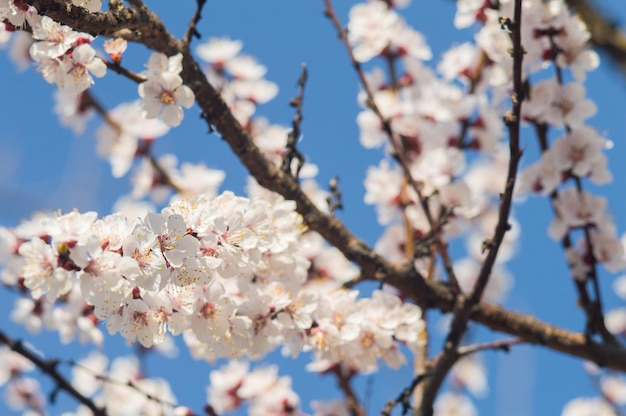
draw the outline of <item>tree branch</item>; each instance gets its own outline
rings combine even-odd
[[[118,74],[123,76],[138,84],[145,82],[146,78],[132,71],[131,71],[117,63],[105,60],[103,60],[109,70],[110,69]]]
[[[396,399],[387,402],[381,413],[382,416],[390,416],[393,409],[396,405],[401,404],[402,406],[402,414],[406,415],[411,408],[410,399],[411,395],[417,387],[429,374],[419,374],[415,376],[410,385],[403,390]]]
[[[430,416],[433,412],[433,403],[446,375],[460,356],[458,349],[469,322],[472,309],[481,299],[488,282],[500,248],[506,233],[510,229],[509,219],[512,203],[514,186],[522,153],[520,146],[520,130],[521,106],[524,99],[524,92],[522,78],[522,64],[524,52],[521,42],[522,0],[515,0],[513,21],[506,20],[503,27],[507,27],[510,31],[513,48],[512,52],[513,64],[513,90],[511,96],[512,110],[505,115],[505,122],[509,131],[509,164],[505,189],[501,197],[498,219],[493,236],[487,243],[488,252],[470,296],[466,297],[462,294],[458,295],[455,303],[453,320],[441,356],[436,362],[429,378],[425,383],[421,405],[418,414],[425,416]]]
[[[489,350],[501,350],[505,352],[509,352],[511,346],[519,344],[524,343],[524,340],[520,338],[514,338],[505,340],[475,344],[462,347],[458,349],[459,356],[461,357],[473,354],[480,351]]]
[[[24,2],[36,8],[40,14],[45,15],[60,23],[70,26],[76,30],[96,36],[103,36],[113,38],[119,37],[146,45],[150,49],[161,51],[169,56],[174,55],[181,47],[181,42],[171,36],[158,16],[147,9],[142,2],[133,2],[142,5],[129,8],[125,7],[107,12],[91,13],[86,9],[61,0],[24,0]]]
[[[106,410],[98,407],[94,402],[77,391],[71,384],[57,369],[58,360],[45,360],[41,358],[35,353],[26,348],[20,341],[16,341],[0,330],[0,344],[5,344],[13,351],[23,356],[34,364],[45,374],[53,379],[58,389],[65,391],[79,402],[90,409],[95,416],[107,416]]]

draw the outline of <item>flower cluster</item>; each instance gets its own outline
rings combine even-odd
[[[355,5],[350,12],[350,21],[348,27],[349,40],[355,44],[354,51],[355,58],[362,63],[378,56],[387,56],[391,57],[408,56],[418,59],[430,59],[432,54],[422,35],[410,27],[406,23],[394,9],[389,7],[389,3],[382,1],[372,1]]]
[[[359,273],[337,248],[329,247],[318,233],[307,230],[294,204],[250,181],[247,198],[217,191],[226,174],[199,164],[179,163],[175,155],[153,156],[152,143],[183,121],[183,109],[194,105],[194,93],[183,81],[183,56],[153,53],[141,75],[133,74],[141,100],[121,104],[107,114],[87,91],[109,66],[119,70],[127,42],[119,37],[103,45],[112,62],[104,63],[92,45],[93,37],[55,22],[20,0],[0,0],[0,45],[4,45],[13,29],[27,26],[33,32],[18,42],[47,82],[58,85],[56,112],[79,133],[94,108],[104,115],[107,123],[97,131],[99,155],[110,162],[114,177],[124,176],[138,158],[130,197],[119,201],[120,212],[99,219],[95,212],[39,214],[13,229],[0,228],[1,282],[24,296],[17,299],[10,318],[35,333],[45,328],[58,331],[64,344],[76,339],[101,346],[103,322],[109,333],[149,348],[162,344],[171,336],[181,335],[193,357],[213,363],[222,358],[261,359],[278,348],[291,357],[310,351],[309,371],[352,375],[375,372],[381,362],[394,370],[408,363],[404,354],[420,352],[428,335],[422,310],[383,285],[365,297],[344,286]],[[371,0],[352,6],[346,33],[354,59],[371,69],[357,98],[363,110],[356,116],[363,147],[385,149],[384,159],[367,171],[365,202],[374,206],[384,230],[375,247],[378,253],[395,263],[411,262],[417,271],[430,279],[443,279],[433,247],[446,246],[458,237],[466,238],[466,256],[452,264],[454,279],[462,292],[472,293],[499,217],[500,200],[510,168],[503,117],[510,106],[513,68],[511,33],[514,1],[458,0],[455,27],[476,27],[475,42],[453,46],[432,70],[424,64],[433,55],[423,36],[407,24],[398,10],[411,0]],[[524,52],[522,77],[528,93],[522,105],[522,122],[534,131],[540,155],[535,162],[526,160],[515,193],[550,196],[555,217],[547,234],[564,243],[566,260],[578,286],[597,278],[595,263],[612,272],[626,268],[626,257],[605,199],[582,189],[586,179],[599,186],[612,181],[605,152],[612,144],[588,124],[598,109],[584,88],[586,74],[599,66],[599,57],[587,46],[590,36],[585,24],[559,0],[523,0],[522,38]],[[254,116],[258,105],[275,98],[279,87],[264,78],[268,69],[242,52],[242,42],[213,37],[195,50],[206,64],[205,76],[270,163],[282,168],[291,129]],[[184,414],[166,381],[142,377],[136,359],[116,359],[109,368],[105,357],[94,354],[74,367],[75,388],[112,414]],[[251,415],[300,414],[301,403],[288,377],[279,377],[276,367],[250,369],[246,361],[234,360],[211,373],[208,394],[209,413],[227,413],[246,405]],[[440,395],[434,406],[436,415],[478,414],[466,391],[478,397],[488,392],[485,371],[478,357],[461,358],[451,372],[451,391]],[[23,375],[33,367],[3,346],[0,350],[0,385],[6,384],[9,405],[42,413],[43,401],[37,382]],[[613,414],[612,406],[626,405],[625,380],[590,368],[604,399],[577,399],[566,405],[562,415]],[[513,256],[520,233],[515,218],[507,218],[509,226],[481,300],[500,303],[512,284],[505,263]],[[301,188],[322,210],[327,209],[326,194],[312,179],[318,170],[307,163],[301,172]],[[626,309],[609,312],[605,325],[614,334],[626,335]],[[349,414],[344,402],[312,404],[316,414]],[[165,203],[173,190],[175,194],[160,212],[150,212],[136,201],[149,197],[157,204]],[[100,0],[71,0],[72,4],[94,12],[103,7]],[[617,281],[616,292],[626,298],[623,279]],[[90,412],[81,406],[76,416]]]
[[[184,85],[180,74],[182,70],[182,54],[178,54],[168,58],[163,53],[154,52],[146,65],[147,71],[143,73],[147,80],[139,84],[138,91],[142,100],[141,104],[146,113],[146,118],[154,118],[160,115],[164,123],[170,126],[175,127],[179,125],[184,117],[182,107],[189,108],[193,105],[195,97],[193,92],[188,86]]]
[[[282,344],[294,357],[302,351],[314,351],[314,361],[310,370],[323,371],[341,362],[353,371],[374,371],[380,358],[394,368],[405,362],[399,345],[405,344],[414,350],[420,346],[420,309],[389,293],[375,291],[372,298],[357,299],[358,292],[341,289],[341,282],[354,277],[354,271],[344,258],[319,243],[319,236],[302,239],[303,226],[293,204],[271,193],[257,191],[257,197],[252,200],[225,193],[213,199],[205,196],[173,202],[159,213],[150,213],[141,219],[130,220],[118,213],[99,219],[94,212],[42,215],[13,230],[2,229],[4,271],[3,280],[6,284],[27,289],[32,297],[23,307],[19,302],[14,317],[38,329],[43,324],[35,319],[53,321],[68,341],[77,335],[82,339],[100,341],[95,324],[105,320],[109,334],[119,333],[130,342],[138,342],[147,347],[162,343],[167,334],[181,334],[195,357],[212,361],[224,357],[247,356],[259,359]]]
[[[30,48],[30,56],[38,65],[38,69],[46,81],[58,85],[62,92],[74,96],[88,89],[94,82],[92,75],[96,77],[103,77],[106,73],[106,66],[102,59],[97,57],[95,49],[91,46],[92,36],[84,33],[77,32],[67,26],[61,25],[44,15],[35,20],[30,22],[33,30],[33,38],[36,40]]]
[[[39,16],[36,9],[20,0],[2,0],[0,3],[0,20],[9,22],[13,26],[17,28],[23,27],[27,23],[32,26],[38,20]]]
[[[256,110],[256,106],[272,100],[278,92],[277,84],[263,79],[268,69],[256,61],[253,57],[240,54],[243,45],[241,41],[232,40],[228,38],[210,38],[208,41],[198,46],[196,51],[200,59],[210,64],[205,71],[207,78],[211,84],[221,95],[241,125],[245,127]]]
[[[404,23],[396,17],[397,12],[384,1],[371,1],[352,8],[348,28],[356,60],[379,59],[387,70],[376,67],[366,75],[368,92],[360,92],[358,99],[364,109],[357,117],[361,144],[367,148],[379,147],[386,143],[385,151],[392,156],[367,170],[365,202],[376,206],[379,223],[387,227],[376,245],[377,250],[394,262],[413,258],[416,268],[426,275],[431,274],[428,257],[420,253],[422,239],[431,234],[433,227],[442,226],[445,239],[467,234],[468,257],[454,265],[461,288],[471,292],[483,258],[482,242],[489,237],[497,218],[498,198],[503,189],[508,165],[508,155],[501,144],[503,137],[502,105],[510,86],[510,56],[488,44],[462,44],[448,51],[434,71],[425,66],[423,60],[431,58],[430,53],[418,53],[397,45],[398,32]],[[486,299],[500,301],[510,285],[508,274],[503,264],[511,255],[520,230],[514,230],[506,235],[504,254],[499,256],[498,266],[491,279]],[[419,185],[422,197],[428,199],[426,213],[415,188],[405,177],[406,170]],[[384,43],[378,46],[366,35],[382,30],[386,36],[375,36]],[[399,166],[393,159],[396,152],[402,152],[406,167]],[[374,52],[363,57],[357,52],[366,45]],[[394,136],[390,139],[380,116],[389,123]],[[501,31],[495,9],[492,25],[498,25],[498,38]],[[370,92],[379,115],[374,110],[368,97]],[[480,152],[484,157],[476,158],[470,152]],[[422,43],[412,40],[412,47],[416,48]],[[381,27],[371,28],[374,22],[380,23]],[[469,92],[462,87],[471,84]],[[480,31],[492,30],[490,26]]]
[[[278,368],[275,366],[260,368],[250,371],[248,363],[241,361],[232,361],[217,370],[212,371],[210,375],[210,384],[208,390],[208,403],[216,414],[221,414],[234,411],[244,404],[248,404],[248,414],[253,415],[284,414],[298,414],[299,398],[291,387],[291,378],[284,376],[278,378]]]
[[[357,97],[364,110],[357,116],[361,144],[367,148],[384,147],[388,156],[367,171],[365,202],[376,206],[379,223],[386,227],[376,246],[377,251],[393,261],[411,261],[424,276],[441,277],[432,262],[432,234],[441,226],[446,243],[459,236],[465,236],[468,256],[452,264],[456,279],[463,291],[471,292],[485,256],[485,245],[490,239],[497,221],[500,197],[505,186],[510,156],[503,144],[505,111],[511,108],[510,98],[513,76],[512,40],[508,25],[513,19],[514,0],[491,2],[458,0],[455,24],[458,29],[472,26],[476,28],[475,42],[456,45],[446,52],[434,71],[423,64],[431,56],[420,34],[407,31],[397,9],[405,4],[373,0],[352,7],[347,33],[354,57],[359,62],[372,62],[374,68],[365,74],[366,88]],[[580,244],[566,247],[565,255],[573,277],[583,283],[592,275],[592,263],[599,263],[612,272],[626,268],[626,257],[613,220],[608,213],[606,200],[582,189],[583,180],[588,179],[595,184],[606,184],[612,180],[605,152],[612,144],[586,123],[597,111],[595,103],[586,97],[584,83],[587,73],[599,65],[598,55],[588,46],[590,36],[584,22],[561,1],[523,0],[521,39],[523,47],[522,81],[528,85],[528,95],[522,105],[522,121],[532,126],[541,155],[536,163],[528,162],[526,154],[522,164],[527,166],[521,174],[515,191],[518,196],[531,192],[552,196],[555,218],[547,231],[555,240],[580,234]],[[509,227],[482,299],[499,303],[511,285],[511,278],[504,264],[513,254],[519,234],[519,224],[509,217]],[[471,401],[460,392],[453,392],[439,398],[436,414],[476,414]],[[416,185],[406,178],[407,170]]]
[[[274,366],[261,367],[250,370],[248,362],[237,360],[224,365],[210,373],[210,384],[208,388],[208,403],[212,411],[218,414],[222,414],[238,410],[247,405],[247,413],[251,415],[285,414],[298,415],[306,415],[302,412],[299,397],[291,388],[291,379],[287,376],[278,377],[278,368]],[[335,400],[330,402],[314,401],[311,404],[314,416],[348,416],[350,412],[344,401]]]

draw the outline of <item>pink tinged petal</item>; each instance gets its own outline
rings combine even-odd
[[[289,313],[282,312],[277,315],[277,319],[283,327],[288,328],[290,329],[294,327],[293,321],[291,315],[287,314]]]
[[[583,101],[579,103],[577,107],[577,111],[582,117],[587,118],[594,116],[597,112],[597,105],[591,100],[583,100]]]
[[[589,179],[596,184],[603,185],[612,182],[613,177],[608,169],[607,164],[607,160],[605,155],[600,155],[602,156],[592,163],[590,170],[590,174]]]
[[[224,63],[237,55],[243,47],[243,43],[241,41],[233,40],[226,38],[211,38],[205,43],[198,46],[196,50],[201,59],[209,63],[218,62]]]
[[[304,330],[309,329],[311,328],[313,324],[313,320],[311,316],[309,315],[300,314],[298,315],[293,316],[293,320],[296,326],[300,329]]]
[[[393,338],[392,337],[392,333],[388,332],[376,331],[374,334],[375,340],[379,347],[384,348],[384,349],[391,348],[394,344]]]
[[[357,325],[349,324],[347,324],[342,327],[341,328],[341,339],[344,341],[352,341],[358,338],[360,334],[361,330],[360,329]]]

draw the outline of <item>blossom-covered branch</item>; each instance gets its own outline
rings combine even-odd
[[[436,282],[424,282],[417,272],[405,266],[392,266],[363,242],[350,233],[338,219],[324,214],[315,207],[292,178],[270,165],[232,115],[228,108],[210,85],[189,51],[183,51],[183,78],[194,91],[198,104],[207,115],[210,121],[219,131],[259,183],[295,202],[307,225],[321,234],[333,245],[340,249],[348,258],[359,265],[365,280],[385,281],[397,287],[417,302],[449,312],[453,310],[453,295],[446,286]],[[471,318],[493,329],[524,338],[530,342],[590,360],[617,369],[626,369],[626,353],[623,349],[589,342],[584,335],[562,330],[544,323],[537,319],[512,312],[491,304],[481,302],[472,309]],[[180,44],[164,29],[159,17],[132,9],[119,13],[107,12],[96,15],[58,0],[32,0],[28,2],[60,22],[91,33],[110,34],[121,31],[117,34],[169,55],[180,52]],[[145,38],[138,38],[136,34],[126,33],[121,29],[141,27]]]
[[[182,39],[177,39],[141,0],[109,2],[109,11],[100,12],[101,0],[6,0],[0,7],[5,30],[27,28],[35,39],[27,54],[47,82],[58,86],[57,109],[63,123],[80,130],[94,109],[107,121],[97,132],[99,155],[109,160],[114,177],[125,176],[138,156],[144,156],[133,178],[132,203],[148,195],[163,209],[123,206],[118,213],[99,217],[96,213],[39,214],[14,228],[0,227],[0,257],[3,283],[21,294],[12,317],[35,332],[44,326],[59,331],[64,343],[76,337],[96,343],[103,341],[97,322],[106,322],[107,331],[148,348],[165,342],[167,335],[180,335],[194,358],[213,362],[221,358],[261,359],[280,347],[287,356],[310,352],[309,372],[335,372],[346,399],[327,414],[365,414],[350,383],[354,376],[377,370],[381,362],[395,370],[413,359],[415,379],[384,411],[398,404],[423,416],[465,403],[458,392],[438,394],[447,376],[452,389],[467,385],[467,374],[480,373],[477,390],[485,390],[484,372],[474,352],[521,343],[540,345],[619,370],[626,370],[626,351],[612,335],[626,328],[603,317],[599,272],[601,266],[611,272],[626,268],[626,255],[603,199],[583,190],[583,179],[600,185],[611,180],[604,153],[607,141],[583,122],[597,110],[585,97],[584,78],[600,64],[597,54],[588,47],[590,35],[582,21],[562,1],[508,0],[481,2],[459,0],[454,23],[457,28],[476,27],[475,41],[453,46],[434,69],[426,63],[434,56],[423,35],[406,22],[400,10],[411,0],[372,0],[353,5],[344,29],[329,0],[324,11],[337,31],[360,81],[358,124],[363,147],[383,149],[380,163],[366,170],[364,202],[375,206],[378,223],[385,228],[376,245],[365,243],[333,214],[342,199],[335,179],[327,193],[311,178],[316,170],[295,147],[299,138],[306,67],[300,78],[293,128],[275,125],[254,112],[277,94],[278,86],[264,78],[267,68],[240,52],[243,43],[225,38],[212,38],[191,49],[205,1],[200,0]],[[548,234],[564,244],[567,262],[588,321],[584,332],[570,332],[499,306],[511,285],[506,263],[513,255],[521,228],[512,214],[513,195],[531,193],[551,197],[555,215]],[[198,165],[184,164],[178,170],[176,155],[154,156],[153,141],[182,123],[186,111],[196,103],[209,132],[216,131],[250,172],[246,198],[216,191],[226,174]],[[244,402],[260,414],[299,413],[299,401],[286,377],[278,377],[275,368],[250,371],[244,361],[233,361],[211,374],[208,414],[234,410]],[[130,79],[140,99],[108,111],[88,91],[109,69]],[[528,121],[537,128],[542,153],[520,176],[521,126]],[[128,40],[153,49],[142,73],[120,65]],[[432,352],[433,339],[430,309],[439,309],[452,319],[442,350]],[[514,336],[514,340],[469,344],[473,321]],[[453,259],[447,247],[465,238],[466,258]],[[103,44],[111,62],[96,53],[94,34],[112,38]],[[357,290],[363,281],[377,282],[378,288],[365,296]],[[540,70],[556,67],[556,77],[545,80]],[[548,135],[562,130],[564,134],[550,145]],[[164,386],[162,403],[175,403]]]

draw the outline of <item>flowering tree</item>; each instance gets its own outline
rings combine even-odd
[[[573,2],[580,15],[561,0],[458,0],[453,25],[474,35],[448,49],[435,63],[429,42],[403,17],[411,1],[375,0],[358,3],[342,16],[330,0],[318,0],[336,49],[342,49],[360,85],[358,123],[360,144],[381,159],[363,173],[366,203],[374,206],[381,233],[370,244],[357,236],[368,231],[347,227],[351,208],[339,176],[327,181],[306,155],[303,139],[309,69],[303,63],[292,94],[289,125],[274,124],[260,115],[262,105],[275,98],[279,87],[265,78],[267,68],[242,51],[243,43],[230,37],[201,37],[205,0],[198,0],[181,37],[174,36],[160,17],[141,1],[54,0],[0,0],[0,41],[11,44],[11,56],[55,86],[55,110],[62,124],[81,134],[97,115],[102,123],[93,131],[99,156],[106,160],[114,177],[121,178],[134,168],[131,193],[120,198],[110,216],[94,212],[38,213],[13,228],[0,228],[1,281],[16,296],[10,318],[35,334],[43,328],[58,332],[62,344],[78,341],[98,348],[84,357],[52,357],[34,337],[26,345],[0,325],[0,379],[8,406],[32,414],[56,414],[55,397],[64,393],[75,400],[73,415],[214,415],[245,410],[252,414],[364,415],[368,414],[477,415],[474,398],[485,394],[488,374],[481,358],[487,350],[514,350],[528,344],[583,360],[597,387],[594,397],[574,398],[562,404],[562,415],[616,415],[626,406],[626,354],[621,337],[626,331],[626,309],[604,310],[602,286],[613,287],[617,295],[626,298],[625,280],[609,277],[626,268],[625,249],[601,186],[614,180],[606,158],[612,143],[589,120],[599,109],[586,93],[586,76],[601,65],[591,43],[604,47],[618,64],[625,61],[621,32],[607,26],[585,2]],[[561,247],[560,261],[570,273],[558,283],[576,291],[567,307],[578,310],[576,329],[566,329],[507,306],[505,297],[513,279],[509,270],[524,224],[513,216],[513,203],[524,204],[534,198],[546,200],[552,217],[546,233]],[[104,333],[141,347],[137,354],[171,351],[173,338],[196,360],[211,363],[205,406],[198,408],[176,399],[180,392],[164,378],[149,377],[138,356],[107,358]],[[244,197],[232,191],[217,192],[229,173],[156,153],[157,143],[198,114],[207,133],[224,141],[250,174]],[[341,398],[303,403],[285,368],[257,364],[276,350],[293,359],[304,355],[306,370],[335,378]],[[399,376],[385,372],[401,385],[376,409],[352,384],[386,368],[411,370]],[[97,86],[116,74],[115,85],[133,90],[134,99],[106,108]],[[53,384],[47,400],[34,371]],[[519,257],[536,258],[531,248],[522,247]],[[324,139],[329,149],[340,138]],[[480,326],[493,330],[488,334],[475,332]]]

